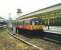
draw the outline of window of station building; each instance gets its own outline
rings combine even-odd
[[[55,16],[55,18],[50,19],[50,25],[56,26],[60,26],[61,24],[61,17],[59,16]]]

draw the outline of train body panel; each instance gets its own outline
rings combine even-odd
[[[43,31],[43,26],[41,25],[26,25],[24,26],[20,25],[15,27],[17,28],[16,29],[22,30],[26,30],[35,31],[39,31],[37,30],[42,31]]]
[[[41,19],[37,18],[36,18],[29,20],[29,19],[21,21],[19,21],[23,23],[17,26],[16,25],[16,29],[20,31],[20,32],[24,31],[22,32],[43,32],[44,30],[43,29],[43,25],[41,23]]]

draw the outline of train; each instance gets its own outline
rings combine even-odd
[[[45,31],[50,31],[49,29],[50,29],[50,26],[54,26],[55,28],[57,26],[61,27],[61,3],[32,12],[21,16],[22,16],[17,18],[16,20],[19,21],[18,25],[16,26],[16,30],[22,31],[21,32],[28,32],[29,30],[30,32],[45,32]],[[51,31],[52,33],[53,31]],[[44,29],[45,28],[45,30]],[[46,28],[48,28],[46,29]],[[47,30],[48,29],[48,30]]]
[[[19,21],[20,23],[21,24],[17,24],[16,28],[16,32],[22,32],[27,33],[31,33],[31,32],[35,33],[38,32],[36,33],[43,32],[44,32],[43,27],[46,25],[42,25],[41,21],[42,23],[42,19],[38,18],[30,18],[28,19],[23,19]]]
[[[7,27],[7,21],[3,20],[5,19],[1,20],[0,18],[0,28]]]

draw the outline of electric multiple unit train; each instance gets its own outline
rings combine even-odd
[[[53,27],[57,26],[61,26],[61,3],[60,3],[43,9],[40,9],[40,10],[29,13],[18,18],[16,19],[19,21],[19,25],[16,26],[16,30],[20,30],[22,32],[26,32],[24,31],[29,32],[27,31],[32,32],[44,32],[45,31],[44,28],[47,28],[48,30],[49,26],[55,26]]]
[[[29,19],[31,18],[27,19],[24,19],[20,20],[20,25],[18,25],[16,26],[16,30],[22,32],[43,32],[43,25],[41,25],[41,23],[42,19],[36,18]]]

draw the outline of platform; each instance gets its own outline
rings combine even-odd
[[[61,26],[50,26],[48,30],[48,27],[44,28],[45,33],[46,32],[49,32],[59,34],[61,34]]]

